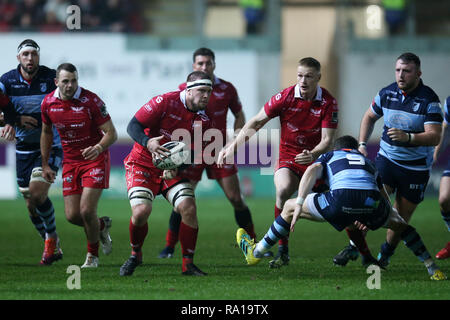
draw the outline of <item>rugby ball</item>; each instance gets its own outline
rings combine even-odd
[[[156,157],[158,158],[153,157],[153,163],[156,168],[163,170],[169,170],[174,169],[178,167],[184,163],[187,159],[190,153],[189,150],[184,149],[186,147],[185,143],[178,141],[171,141],[161,145],[170,151],[170,156],[163,158]]]

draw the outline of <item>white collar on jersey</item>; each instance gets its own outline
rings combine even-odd
[[[314,100],[318,100],[321,101],[322,99],[322,90],[320,86],[318,84],[317,88],[317,92],[315,97]],[[303,97],[301,95],[299,86],[298,83],[295,87],[294,92],[294,96],[295,98],[299,98],[303,99]]]
[[[80,99],[81,91],[81,87],[79,85],[73,97],[73,99],[81,100]],[[59,88],[57,87],[55,91],[53,96],[59,99],[60,99],[59,92]]]
[[[186,102],[186,90],[184,90],[180,92],[180,99],[182,102],[185,108],[187,109]]]

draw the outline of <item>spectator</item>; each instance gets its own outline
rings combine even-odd
[[[264,5],[263,0],[240,0],[239,3],[242,8],[243,8],[246,21],[246,31],[247,35],[257,34],[261,32],[261,26],[264,16]]]
[[[59,21],[58,17],[57,19],[57,14],[53,11],[47,11],[45,15],[45,22],[41,25],[40,30],[42,32],[60,32],[64,31],[66,25]]]
[[[125,32],[127,28],[126,22],[125,18],[127,15],[124,4],[121,0],[107,0],[106,5],[104,9],[101,13],[101,24],[105,27],[107,31],[118,32]]]
[[[97,14],[101,9],[100,5],[94,1],[90,0],[78,0],[75,4],[79,6],[82,13],[81,17],[82,21],[81,22],[82,29],[88,31],[96,31],[100,29],[101,20],[99,15]]]
[[[44,13],[42,4],[37,0],[25,0],[19,3],[17,11],[20,13],[19,28],[23,31],[32,31],[36,29],[44,19]]]
[[[6,32],[10,30],[16,23],[17,25],[18,15],[17,5],[12,1],[10,0],[0,0],[0,31]]]
[[[399,34],[402,30],[404,26],[406,19],[407,15],[406,6],[406,0],[382,0],[382,4],[385,10],[385,19],[388,25],[389,33],[391,35]]]
[[[65,26],[68,15],[67,8],[71,5],[76,5],[80,7],[81,13],[81,26],[84,31],[91,31],[96,32],[100,31],[121,32],[144,32],[146,27],[142,14],[141,5],[137,0],[126,1],[122,0],[70,0],[23,0],[19,1],[5,0],[0,0],[0,32],[6,32],[14,30],[23,31],[60,32],[65,31]]]
[[[44,6],[44,11],[46,16],[46,20],[50,19],[50,23],[54,24],[54,20],[55,20],[61,24],[65,24],[66,23],[67,15],[67,11],[66,13],[67,8],[71,5],[70,3],[64,0],[47,0],[46,4]],[[52,12],[53,14],[48,15],[49,12]],[[45,24],[49,23],[47,20]]]

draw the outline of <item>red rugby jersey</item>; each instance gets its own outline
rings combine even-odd
[[[230,110],[235,114],[242,110],[242,105],[240,100],[236,89],[231,83],[224,80],[216,77],[214,80],[213,88],[209,102],[205,111],[209,118],[213,120],[214,124],[217,129],[221,130],[224,135],[224,146],[226,141],[227,117],[228,110]],[[180,91],[186,89],[186,83],[184,83],[179,86]]]
[[[177,139],[176,135],[182,132],[182,130],[190,135],[191,145],[191,151],[193,149],[196,136],[202,139],[200,147],[204,147],[206,143],[202,140],[205,131],[212,127],[211,121],[204,111],[192,112],[188,110],[185,104],[185,91],[174,91],[154,97],[137,111],[135,115],[136,119],[145,127],[144,133],[151,138],[163,135],[164,137],[159,141],[160,145],[173,140],[183,140],[182,138]],[[147,148],[142,146],[138,143],[135,143],[131,152],[134,161],[149,167],[154,167],[152,161],[152,157]],[[194,136],[194,130],[197,132]],[[177,134],[177,129],[180,129]]]
[[[41,104],[42,120],[45,124],[55,126],[60,136],[64,155],[64,162],[79,162],[86,161],[81,154],[81,150],[90,146],[93,146],[99,142],[103,136],[103,132],[98,127],[110,120],[110,116],[106,110],[105,103],[94,93],[80,87],[79,86],[74,96],[71,100],[64,101],[59,98],[59,88],[45,96]],[[99,156],[104,156],[104,152]]]
[[[279,155],[280,159],[293,157],[305,150],[312,150],[321,140],[321,128],[328,128],[337,129],[338,120],[338,107],[337,102],[333,96],[324,88],[318,87],[316,96],[313,101],[307,101],[302,99],[300,93],[298,84],[287,88],[272,97],[264,106],[265,111],[268,117],[273,118],[278,116],[280,119],[281,130],[280,137],[280,148]]]

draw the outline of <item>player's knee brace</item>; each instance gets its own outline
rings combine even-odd
[[[152,191],[150,189],[143,187],[133,187],[128,190],[128,196],[130,203],[131,206],[133,206],[141,204],[146,204],[151,205],[152,201],[154,200],[154,196]]]
[[[45,179],[42,175],[43,169],[42,171],[42,167],[36,167],[32,169],[31,178],[30,177],[30,182],[35,181],[43,182],[47,183],[51,183]]]
[[[187,198],[195,198],[194,191],[191,184],[187,182],[183,182],[173,186],[172,188],[168,190],[166,194],[166,198],[173,206],[175,208],[184,200]]]

